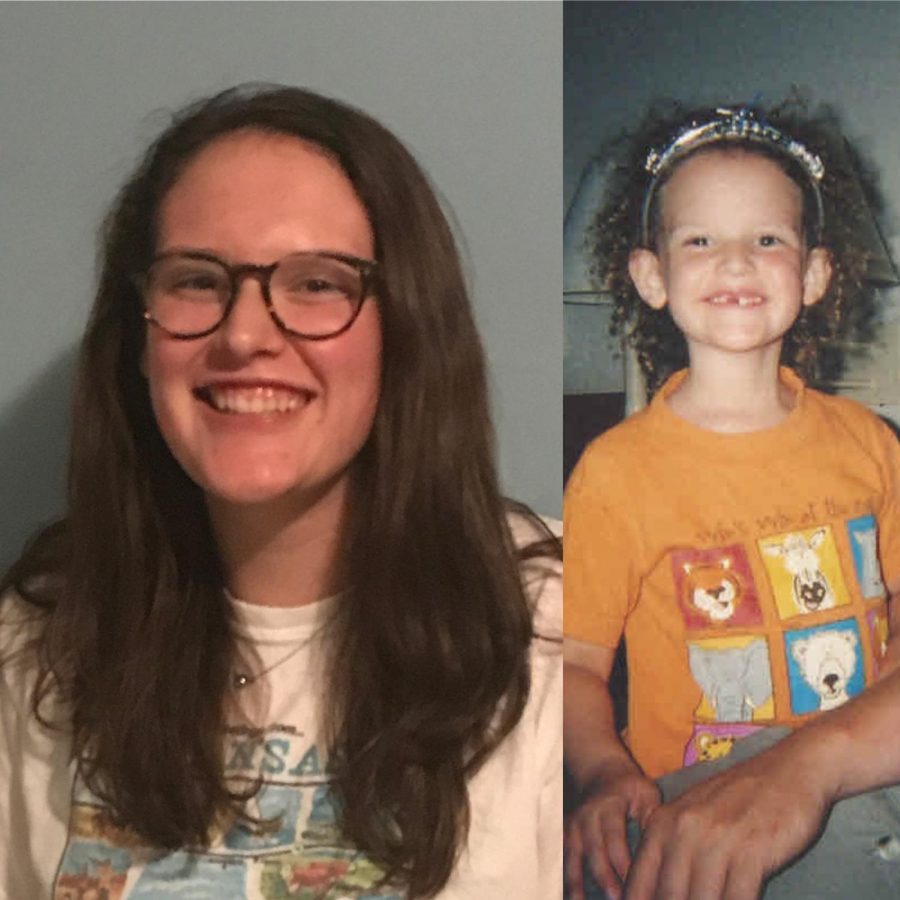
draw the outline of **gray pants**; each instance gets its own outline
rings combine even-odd
[[[890,852],[895,849],[900,851],[900,786],[893,786],[846,799],[835,804],[822,834],[816,843],[790,866],[768,880],[761,896],[768,900],[896,900],[900,897],[900,859]],[[697,764],[661,778],[658,782],[665,803],[675,799],[690,788],[737,763],[771,747],[790,732],[785,728],[768,728],[738,741],[729,757],[710,762]],[[588,900],[603,900],[604,894],[591,879]],[[639,843],[640,832],[633,822],[628,832],[632,849]]]

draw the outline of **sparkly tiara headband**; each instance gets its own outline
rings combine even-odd
[[[693,121],[661,149],[651,149],[646,158],[645,168],[651,177],[644,196],[641,218],[641,235],[645,247],[650,245],[650,216],[652,204],[661,175],[674,161],[699,148],[719,141],[738,140],[755,142],[769,147],[796,161],[807,175],[816,203],[817,223],[816,232],[820,232],[824,222],[824,209],[819,185],[825,170],[821,159],[804,145],[773,126],[758,120],[752,110],[745,108],[736,111],[725,108],[717,108],[713,119],[703,122]]]

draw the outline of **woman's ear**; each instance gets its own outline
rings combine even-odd
[[[654,309],[661,309],[667,304],[667,294],[658,256],[650,250],[645,248],[638,248],[630,252],[628,268],[630,276],[639,294],[645,303]]]
[[[830,252],[825,247],[815,247],[808,254],[803,280],[803,293],[802,302],[804,306],[811,306],[821,300],[828,288],[832,274],[832,266]]]

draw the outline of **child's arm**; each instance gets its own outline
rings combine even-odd
[[[900,671],[895,671],[837,709],[822,714],[771,749],[686,792],[678,799],[659,808],[649,821],[633,865],[626,892],[627,900],[648,900],[655,897],[727,897],[736,900],[756,900],[764,879],[803,851],[816,838],[834,801],[900,780]]]
[[[564,738],[567,763],[579,787],[586,796],[569,823],[567,835],[567,871],[572,900],[583,900],[583,858],[587,857],[595,878],[610,898],[619,898],[630,864],[626,833],[626,819],[632,818],[643,824],[660,802],[659,789],[642,772],[620,740],[615,728],[612,705],[607,685],[615,654],[614,649],[566,639],[564,647]]]

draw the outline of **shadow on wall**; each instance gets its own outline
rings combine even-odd
[[[5,570],[18,556],[27,540],[40,527],[48,524],[63,513],[70,413],[70,398],[76,351],[74,346],[44,369],[27,390],[0,413],[0,570]]]

